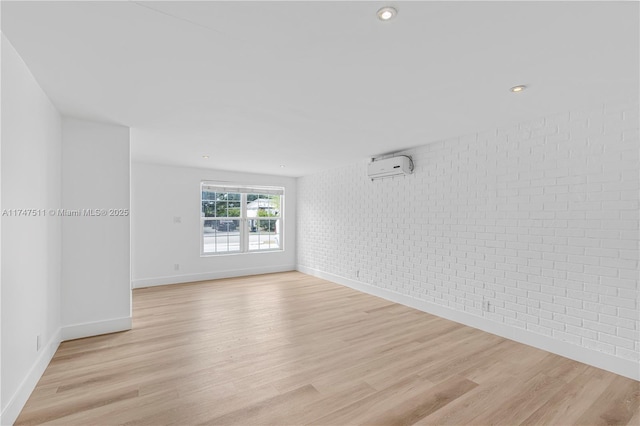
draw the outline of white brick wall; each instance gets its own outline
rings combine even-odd
[[[432,143],[405,152],[415,159],[414,175],[369,181],[364,162],[298,179],[298,265],[371,285],[583,347],[631,361],[639,361],[640,339],[638,271],[639,249],[639,115],[637,104],[606,105],[592,110],[553,115],[511,127]],[[483,310],[483,301],[489,301],[489,311]]]

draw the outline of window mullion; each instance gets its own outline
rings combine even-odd
[[[250,250],[248,250],[249,244],[249,237],[247,215],[247,193],[241,193],[241,228],[240,232],[241,246],[241,251],[246,253]]]

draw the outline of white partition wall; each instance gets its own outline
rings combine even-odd
[[[130,256],[129,183],[130,169],[129,128],[69,118],[63,119],[62,202],[68,214],[63,217],[62,262],[62,336],[64,340],[129,329],[131,324]]]
[[[61,341],[86,336],[129,329],[131,325],[130,257],[129,216],[120,212],[129,209],[129,128],[69,118],[62,118],[9,41],[2,35],[2,94],[1,195],[2,215],[1,314],[1,424],[11,424],[16,418]],[[97,210],[107,210],[104,215]]]
[[[1,188],[2,208],[5,213],[2,217],[2,248],[1,277],[2,284],[1,313],[1,386],[2,424],[12,423],[34,387],[60,342],[60,267],[61,221],[59,217],[47,214],[48,210],[61,208],[61,117],[12,45],[3,34],[2,39],[2,100]]]

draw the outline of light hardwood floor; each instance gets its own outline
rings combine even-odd
[[[134,290],[134,327],[131,331],[62,343],[20,416],[16,424],[105,425],[117,424],[176,425],[209,424],[337,425],[354,424],[383,425],[435,424],[474,425],[503,424],[639,424],[640,383],[605,371],[296,272],[282,273]]]

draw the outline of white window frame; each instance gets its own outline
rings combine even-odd
[[[284,251],[284,213],[285,191],[284,187],[245,185],[235,185],[227,182],[201,181],[200,188],[200,253],[201,257],[255,253],[259,253]],[[204,226],[205,222],[210,220],[231,220],[240,222],[238,224],[240,245],[239,250],[218,252],[204,252]],[[202,197],[205,187],[215,189],[216,192],[237,193],[241,194],[240,201],[240,217],[205,217],[202,213],[202,202],[205,201]],[[274,248],[254,249],[250,249],[250,241],[249,222],[252,220],[277,220],[276,225],[278,230],[279,246]],[[280,209],[277,216],[260,218],[251,218],[247,217],[247,194],[272,195],[278,195],[280,198]]]

